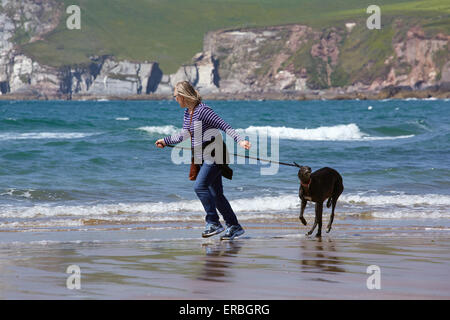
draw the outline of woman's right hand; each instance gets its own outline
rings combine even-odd
[[[239,145],[244,148],[248,150],[250,149],[251,145],[251,143],[250,142],[246,140],[243,140],[239,142]]]
[[[156,146],[160,148],[164,148],[166,146],[166,142],[165,144],[164,139],[160,139],[156,141],[155,144]]]

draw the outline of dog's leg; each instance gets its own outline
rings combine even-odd
[[[315,218],[313,226],[310,231],[306,234],[308,236],[312,234],[318,224],[319,220],[318,209],[318,203],[316,203],[315,208]],[[318,228],[321,228],[321,224],[320,227]]]
[[[306,235],[309,236],[312,234],[317,225],[317,218],[316,216],[313,226],[309,232],[308,231]]]
[[[305,225],[307,225],[307,222],[304,217],[303,218],[305,208],[307,203],[307,200],[303,199],[302,198],[301,203],[300,215],[299,217],[300,221]]]
[[[332,199],[332,210],[329,223],[328,224],[327,229],[327,233],[329,233],[331,229],[331,228],[334,218],[335,207],[338,199],[340,195],[343,191],[343,188],[340,184],[339,186],[335,188],[335,191],[330,199]]]
[[[320,238],[321,236],[322,222],[323,206],[323,202],[317,202],[316,205],[316,214],[318,226],[318,231],[316,235],[316,237]]]
[[[329,233],[330,232],[334,217],[335,208],[337,200],[333,195],[332,206],[332,210],[329,223],[328,222],[327,231],[325,232]]]

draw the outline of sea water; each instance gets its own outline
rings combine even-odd
[[[153,144],[156,140],[181,131],[184,111],[175,101],[0,101],[0,231],[2,243],[17,238],[15,230],[34,234],[45,231],[87,230],[101,226],[109,227],[140,226],[168,229],[184,225],[203,227],[205,212],[193,189],[193,182],[188,179],[189,165],[173,163],[171,148],[159,149]],[[376,219],[394,225],[405,219],[414,220],[416,225],[424,221],[433,226],[448,229],[450,197],[450,102],[445,100],[320,101],[204,101],[242,136],[265,135],[279,139],[279,151],[277,161],[311,166],[313,171],[326,166],[334,168],[342,174],[345,190],[338,202],[336,219]],[[297,219],[299,209],[297,168],[281,165],[273,175],[261,175],[261,168],[270,166],[265,162],[251,163],[247,159],[245,164],[231,164],[234,174],[232,181],[223,178],[224,191],[241,223],[280,222]],[[253,143],[253,152],[257,151],[257,143]],[[308,207],[307,213],[312,215],[314,210]],[[235,152],[243,152],[242,148],[236,147]]]

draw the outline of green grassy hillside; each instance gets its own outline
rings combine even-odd
[[[295,23],[307,24],[315,28],[322,28],[339,25],[350,20],[366,21],[368,15],[365,10],[370,3],[381,6],[382,22],[384,28],[384,21],[391,21],[394,15],[413,19],[423,26],[427,32],[441,32],[450,33],[450,0],[423,0],[419,1],[397,0],[370,1],[352,0],[182,0],[58,0],[66,7],[74,3],[81,7],[81,30],[67,30],[66,25],[67,14],[63,13],[61,21],[57,29],[47,35],[44,40],[22,45],[22,49],[29,55],[44,64],[56,66],[85,63],[91,55],[111,54],[121,59],[158,61],[164,73],[172,73],[182,64],[188,62],[195,53],[201,51],[204,34],[208,31],[222,28],[259,26]],[[376,45],[385,46],[385,42]],[[393,32],[388,31],[386,37]]]

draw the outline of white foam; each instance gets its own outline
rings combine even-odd
[[[61,219],[54,219],[45,221],[39,220],[28,220],[22,221],[6,222],[0,223],[0,229],[12,229],[21,228],[19,229],[26,228],[58,227],[62,226],[69,227],[81,226],[84,225],[82,220],[78,219],[77,220]]]
[[[450,228],[440,227],[427,227],[423,230],[430,231],[450,231]]]
[[[59,139],[57,140],[66,139],[76,139],[83,138],[94,135],[99,133],[89,133],[67,132],[36,132],[22,133],[8,132],[0,134],[0,141],[11,140],[17,140],[40,139]]]
[[[383,140],[403,139],[412,137],[415,135],[393,136],[381,137],[375,136],[371,136],[361,131],[359,127],[355,123],[332,126],[323,126],[316,128],[307,128],[303,129],[299,128],[266,126],[251,126],[245,129],[240,128],[235,130],[242,135],[256,135],[277,136],[281,139],[301,140],[324,141],[360,141]],[[152,134],[157,134],[172,135],[180,132],[182,130],[172,125],[166,125],[164,126],[148,126],[136,128],[138,130],[142,130]]]
[[[164,221],[200,221],[204,219],[204,210],[199,200],[181,200],[183,201],[165,202],[130,203],[81,205],[76,206],[41,204],[29,207],[6,206],[0,207],[1,217],[24,220],[38,218],[42,219],[49,218],[63,217],[81,219],[95,219],[120,222],[135,221],[139,222]],[[398,194],[388,195],[344,194],[338,199],[339,215],[358,215],[370,212],[373,217],[392,218],[413,217],[436,218],[450,217],[450,213],[447,209],[450,204],[450,195],[429,194],[421,195],[412,195]],[[289,217],[298,212],[300,204],[297,194],[286,194],[284,195],[248,198],[231,200],[230,204],[241,220],[264,219],[276,219]],[[310,203],[307,209],[308,213],[314,205]]]
[[[169,221],[178,219],[178,216],[172,215],[161,217],[159,215],[163,215],[177,213],[186,213],[203,214],[204,210],[199,200],[183,200],[185,201],[168,202],[126,203],[89,205],[72,206],[62,205],[49,205],[43,204],[30,207],[22,207],[0,208],[2,212],[2,217],[27,218],[65,216],[72,216],[93,218],[94,216],[99,219],[117,215],[148,215],[151,219],[155,219],[159,221]],[[298,197],[294,195],[285,195],[276,197],[259,197],[229,201],[236,212],[269,212],[294,209],[298,206]],[[187,218],[189,217],[183,214],[183,217]]]
[[[324,126],[311,129],[305,128],[305,129],[285,127],[259,126],[251,126],[246,129],[238,129],[237,131],[241,134],[256,134],[260,135],[277,136],[281,139],[325,141],[350,141],[385,140],[400,139],[413,137],[415,135],[382,137],[371,136],[361,131],[355,123],[351,123],[346,125],[345,124],[333,126]]]
[[[7,192],[1,193],[0,192],[0,196],[5,195],[14,196],[18,196],[26,198],[31,198],[32,196],[30,192],[36,191],[34,189],[22,190],[17,190],[13,188],[11,188],[6,191]]]
[[[450,206],[450,195],[429,194],[419,195],[395,194],[397,195],[367,195],[351,194],[347,195],[343,194],[339,199],[341,201],[352,204],[361,204],[373,206],[381,206],[392,205],[408,207],[435,206]]]
[[[155,133],[158,134],[172,135],[180,132],[182,130],[172,125],[166,125],[164,126],[150,126],[140,127],[136,129],[138,130],[142,130],[147,132],[151,134]]]
[[[114,120],[121,121],[127,121],[131,119],[127,117],[126,117],[118,117]]]
[[[392,219],[430,219],[449,218],[450,214],[438,210],[436,211],[425,211],[403,210],[399,210],[397,211],[375,211],[371,213],[371,216],[375,218]]]

